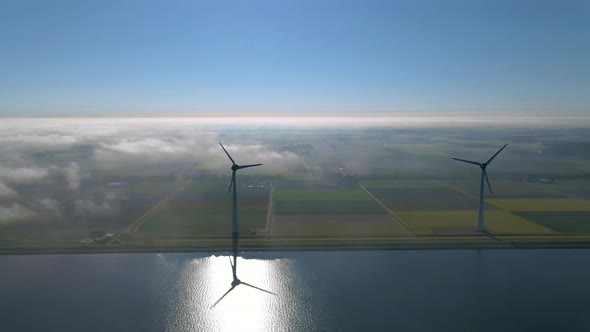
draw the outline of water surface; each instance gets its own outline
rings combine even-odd
[[[273,295],[242,285],[238,286],[214,307],[215,302],[230,288],[231,272],[228,256],[221,254],[123,254],[99,255],[0,256],[0,317],[5,331],[61,331],[66,330],[111,331],[272,331],[334,330],[459,331],[590,330],[590,250],[468,250],[396,251],[245,253],[238,266],[239,279],[277,294]]]

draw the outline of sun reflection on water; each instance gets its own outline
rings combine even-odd
[[[275,306],[270,303],[275,296],[242,284],[236,287],[213,308],[210,317],[216,330],[225,331],[261,331],[271,329],[268,325],[269,316],[276,317],[271,311]],[[206,298],[213,304],[226,292],[230,289],[232,280],[229,259],[223,256],[221,257],[213,257],[208,269],[208,274],[212,276],[209,281],[210,287],[206,287],[207,293]],[[238,258],[238,276],[242,281],[267,290],[275,292],[279,291],[271,288],[278,283],[271,282],[269,270],[273,268],[271,262],[263,260],[249,260]]]
[[[167,330],[248,331],[284,330],[289,324],[286,320],[288,316],[280,312],[282,291],[284,287],[280,281],[285,271],[280,268],[280,260],[267,260],[238,258],[238,276],[241,281],[274,293],[275,295],[241,284],[236,287],[216,305],[212,307],[231,287],[232,277],[230,261],[228,256],[212,256],[190,260],[181,269],[177,293],[169,299],[178,303],[171,305],[169,313],[164,322]],[[170,271],[180,266],[169,266]]]

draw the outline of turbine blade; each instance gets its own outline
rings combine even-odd
[[[486,163],[486,164],[490,164],[493,159],[509,144],[505,144],[502,148],[493,155]]]
[[[476,165],[481,166],[481,163],[467,160],[457,158],[453,158],[451,159],[467,163]]]
[[[241,284],[245,285],[258,290],[271,294],[276,296],[277,294],[274,293],[270,291],[263,289],[259,287],[257,287],[242,281]]]
[[[212,309],[222,301],[220,300],[224,300],[222,299],[227,296],[229,293],[235,289],[235,286],[232,286],[226,293],[211,306],[210,309]]]
[[[234,186],[235,178],[235,171],[233,171],[232,174],[232,178],[231,178],[229,187],[228,192],[231,192],[232,188],[233,184]]]
[[[232,268],[232,271],[234,266],[234,265],[231,259],[231,256],[228,256],[230,263],[230,264]]]
[[[494,194],[493,193],[490,183],[486,170],[484,168],[483,173],[488,186],[490,193],[490,194]]]
[[[230,155],[225,148],[221,143],[220,141],[219,143],[220,145],[226,154],[234,165],[236,164],[232,157]]]
[[[238,169],[242,169],[246,168],[260,166],[264,164],[249,164],[251,165],[247,165],[239,166]]]

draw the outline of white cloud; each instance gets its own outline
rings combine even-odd
[[[41,210],[43,213],[43,215],[47,215],[48,213],[54,215],[56,218],[61,219],[62,217],[61,207],[60,203],[56,200],[51,198],[45,198],[37,199],[35,203],[35,206],[37,210]]]
[[[5,225],[13,223],[17,221],[30,218],[36,215],[34,212],[18,204],[14,203],[9,206],[0,206],[0,225]]]
[[[67,184],[69,190],[78,190],[80,185],[80,169],[77,163],[75,162],[71,162],[69,166],[64,168],[63,171]]]
[[[202,150],[193,139],[185,137],[180,138],[178,133],[174,134],[174,138],[171,133],[161,133],[159,138],[134,136],[133,138],[123,138],[107,143],[100,143],[98,148],[94,151],[93,159],[98,167],[110,169],[134,167],[141,167],[143,163],[148,163],[154,165],[169,165],[181,162],[193,162],[198,158],[204,155],[199,151]]]
[[[112,214],[114,211],[110,204],[106,200],[101,203],[96,203],[95,201],[88,199],[79,199],[74,201],[75,210],[77,215],[82,216],[103,216]]]
[[[66,147],[70,147],[76,144],[80,143],[80,139],[71,135],[53,133],[51,134],[42,135],[36,134],[24,134],[10,135],[0,136],[0,143],[10,145],[20,145],[49,148],[57,147],[61,148]]]
[[[13,189],[4,184],[5,183],[0,182],[0,198],[11,198],[17,196],[17,192]]]
[[[31,183],[36,182],[46,177],[48,173],[47,169],[32,167],[10,168],[4,167],[0,167],[0,178],[7,182],[20,184],[25,183]]]
[[[115,192],[110,191],[105,193],[105,199],[109,201],[112,201],[118,199],[119,195]]]
[[[296,154],[287,151],[281,152],[272,151],[263,145],[257,144],[245,145],[234,144],[225,146],[234,159],[246,159],[243,161],[239,161],[242,163],[259,162],[295,159],[299,158]],[[223,155],[221,148],[213,148],[213,147],[208,150],[211,153],[215,153],[219,155],[220,151]]]
[[[296,154],[289,152],[281,152],[281,153],[273,151],[262,151],[257,154],[256,155],[256,159],[261,160],[282,160],[293,159],[297,159],[299,158]]]
[[[14,168],[0,166],[0,180],[10,184],[14,184],[16,185],[37,183],[51,175],[63,177],[65,180],[67,188],[71,190],[78,190],[80,183],[80,169],[77,162],[70,162],[70,165],[64,167],[52,166],[46,168],[42,168],[34,166],[30,167],[30,166]],[[9,192],[0,186],[0,198],[3,192]]]
[[[143,155],[158,154],[163,155],[186,153],[187,150],[179,140],[174,139],[166,140],[151,138],[144,138],[140,139],[124,139],[117,143],[113,144],[103,144],[101,148],[117,152],[135,155]]]

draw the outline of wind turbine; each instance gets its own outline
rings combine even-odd
[[[230,263],[232,267],[233,279],[231,287],[212,307],[216,306],[220,301],[236,287],[241,284],[275,295],[276,294],[242,281],[237,276],[237,267],[238,245],[239,235],[237,215],[237,205],[236,172],[241,169],[264,165],[260,163],[258,164],[240,165],[236,164],[234,160],[221,143],[219,143],[222,148],[232,163],[231,169],[232,171],[232,176],[229,187],[229,192],[232,192],[233,200],[233,209],[232,232],[233,256],[233,263],[230,257]]]
[[[476,165],[481,168],[480,195],[480,201],[478,217],[477,225],[476,227],[477,231],[482,232],[485,230],[484,225],[484,177],[491,195],[493,193],[489,179],[487,175],[486,168],[492,161],[508,144],[505,144],[502,148],[497,151],[490,159],[483,163],[472,161],[456,158],[451,158],[454,160]]]

